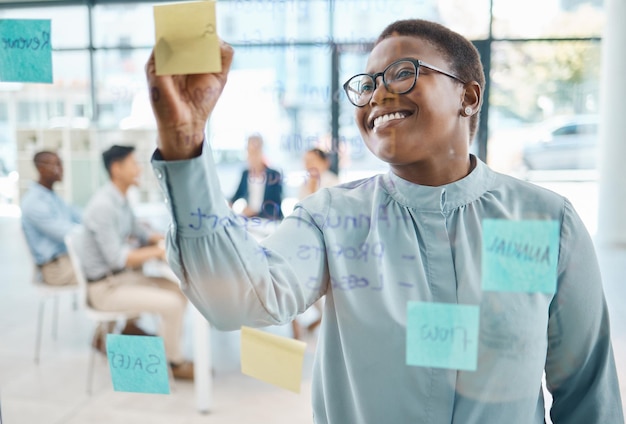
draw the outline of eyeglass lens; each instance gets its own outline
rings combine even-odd
[[[417,69],[414,63],[407,61],[400,61],[390,65],[383,73],[383,82],[389,92],[396,94],[402,94],[411,90],[416,81]],[[349,80],[347,87],[347,93],[351,102],[356,105],[361,106],[367,104],[370,100],[376,87],[376,83],[370,75],[358,75]]]

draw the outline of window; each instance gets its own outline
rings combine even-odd
[[[87,7],[83,6],[56,6],[52,7],[22,8],[0,10],[0,19],[51,19],[51,44],[54,49],[77,48],[86,48],[88,45],[89,37]]]
[[[568,0],[564,1],[552,0],[530,0],[523,2],[514,2],[507,0],[493,0],[493,6],[494,36],[498,38],[536,38],[597,37],[602,34],[604,19],[604,14],[601,1]],[[537,13],[538,9],[542,13]]]
[[[148,4],[141,4],[126,3],[122,4],[106,4],[93,6],[93,23],[94,45],[96,48],[107,47],[126,47],[130,46],[141,47],[148,47],[154,45],[154,35],[153,6]]]
[[[501,172],[516,172],[524,167],[522,152],[526,146],[546,138],[546,128],[556,132],[551,135],[571,135],[580,134],[579,124],[587,123],[597,125],[597,116],[599,104],[600,54],[600,44],[593,41],[550,42],[539,41],[535,42],[494,42],[492,50],[491,88],[489,102],[490,110],[498,110],[500,116],[507,115],[509,119],[490,121],[488,162]],[[569,143],[587,143],[585,139],[569,137]],[[582,167],[574,162],[559,162],[561,167],[573,166]],[[592,131],[587,125],[584,131]]]

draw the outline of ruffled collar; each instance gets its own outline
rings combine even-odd
[[[391,196],[402,205],[418,210],[446,213],[476,200],[484,194],[492,184],[495,174],[487,165],[472,154],[471,159],[475,165],[472,171],[465,177],[452,183],[436,187],[419,185],[400,178],[391,171],[383,176],[384,186]]]

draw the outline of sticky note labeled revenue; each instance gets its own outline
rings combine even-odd
[[[0,19],[0,82],[19,82],[52,83],[52,51],[50,43],[50,20],[22,19]]]
[[[215,1],[197,1],[153,6],[155,25],[155,62],[157,75],[168,75],[191,74],[220,72],[222,68],[219,41],[216,30],[216,22]]]
[[[406,361],[407,365],[470,371],[475,371],[477,366],[478,346],[479,312],[478,306],[427,302],[408,302],[407,311]]]
[[[558,221],[552,220],[499,220],[489,219],[483,221],[482,254],[482,289],[488,291],[523,292],[533,292],[554,293],[556,289],[560,233],[560,226]]]
[[[106,343],[109,366],[115,391],[166,394],[170,394],[167,362],[162,338],[154,336],[137,336],[113,334],[107,334]]]
[[[299,393],[302,379],[302,368],[306,344],[300,341],[268,333],[264,331],[243,326],[241,330],[241,369],[242,373],[277,386]]]

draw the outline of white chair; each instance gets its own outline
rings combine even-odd
[[[69,256],[78,282],[79,298],[79,302],[80,306],[84,311],[88,318],[97,324],[93,334],[92,338],[96,336],[100,331],[108,332],[107,330],[110,324],[138,318],[139,314],[135,313],[103,311],[95,309],[89,304],[87,294],[87,282],[82,265],[81,259],[78,252],[85,229],[80,225],[74,228],[65,238],[65,242],[68,249]],[[89,363],[89,367],[87,381],[87,393],[91,394],[92,390],[93,376],[93,371],[95,360],[96,351],[92,347]]]
[[[37,293],[39,300],[38,316],[36,334],[34,359],[35,363],[39,364],[43,329],[45,306],[48,300],[53,300],[52,331],[53,339],[56,341],[58,334],[59,298],[64,294],[68,293],[74,295],[74,311],[77,307],[76,298],[78,293],[78,289],[77,285],[57,286],[48,284],[45,282],[40,268],[35,265],[33,268],[32,284]]]

